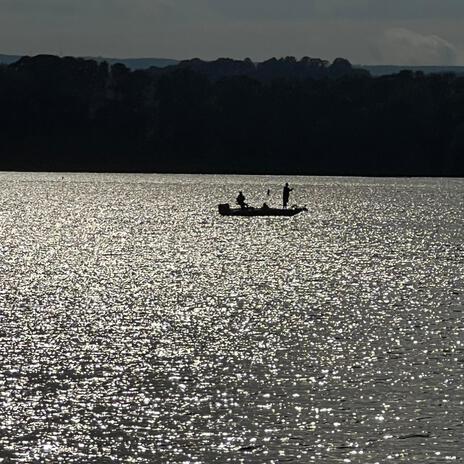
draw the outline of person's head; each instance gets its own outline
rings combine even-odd
[[[287,187],[290,185],[287,183],[284,185]]]

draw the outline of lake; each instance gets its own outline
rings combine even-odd
[[[464,179],[393,179],[290,177],[0,173],[0,456],[4,462],[95,463],[306,463],[463,462],[464,454]],[[271,188],[270,205],[280,205],[282,186],[287,180],[293,188],[291,203],[306,204],[310,212],[291,218],[223,218],[217,212],[217,203],[233,202],[240,189],[251,204],[261,205]]]

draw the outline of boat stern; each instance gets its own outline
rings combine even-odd
[[[226,215],[230,214],[230,205],[228,204],[219,204],[218,206],[218,210],[221,215]]]

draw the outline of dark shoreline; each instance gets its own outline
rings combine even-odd
[[[251,61],[221,60],[211,63],[193,60],[173,66],[134,72],[122,65],[81,59],[39,56],[23,59],[9,66],[0,66],[0,169],[17,171],[212,173],[274,175],[310,175],[388,177],[464,177],[464,78],[453,74],[426,75],[421,72],[405,71],[395,75],[375,77],[355,69],[345,60],[339,59],[330,64],[323,60],[305,58],[300,61],[290,58],[270,60],[256,67]]]

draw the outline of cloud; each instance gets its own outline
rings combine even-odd
[[[367,21],[378,20],[398,20],[452,18],[456,20],[464,17],[464,6],[462,0],[314,0],[206,0],[208,9],[222,15],[223,18],[231,20],[275,20],[280,19],[284,20],[319,19],[354,19]],[[180,0],[169,0],[173,3],[179,3]]]
[[[453,44],[438,36],[434,35],[425,35],[403,28],[391,28],[386,31],[380,45],[380,52],[383,63],[395,63],[405,65],[453,65],[457,64],[459,57],[459,52]]]

